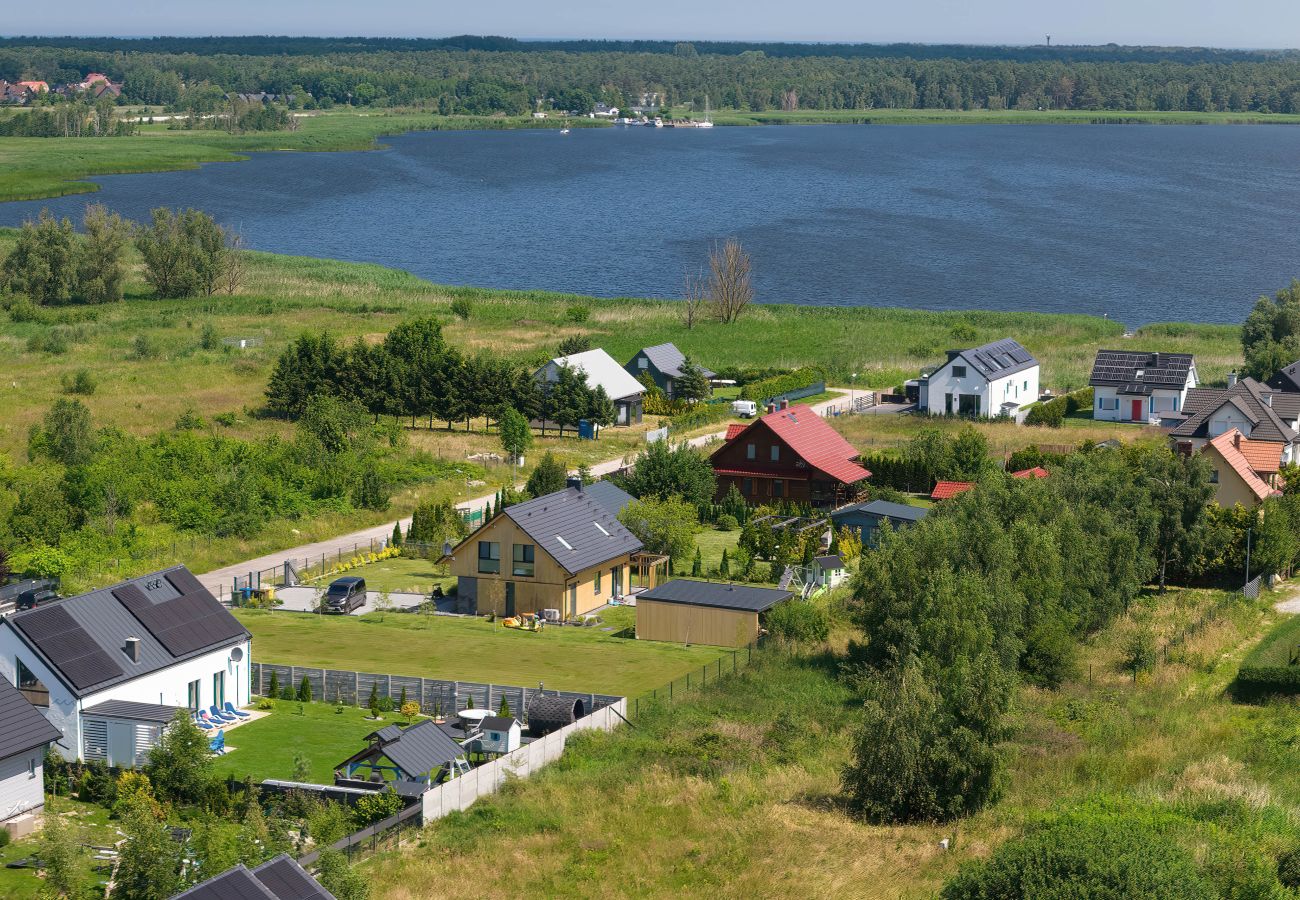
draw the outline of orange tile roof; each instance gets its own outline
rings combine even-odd
[[[1037,466],[1012,473],[1012,477],[1020,479],[1038,479],[1048,477],[1050,473],[1042,467]]]
[[[785,442],[808,465],[845,484],[852,484],[870,477],[871,472],[852,461],[858,457],[858,451],[811,408],[805,405],[796,405],[764,415],[732,434],[730,426],[728,430],[728,443],[752,428],[765,427]]]
[[[1276,473],[1280,470],[1283,445],[1274,442],[1260,441],[1254,441],[1244,438],[1239,443],[1238,448],[1249,463],[1252,469],[1258,473]]]
[[[728,426],[725,438],[726,441],[730,441],[736,437],[746,429],[747,425],[746,423],[730,423]]]
[[[1246,456],[1237,445],[1237,439],[1241,437],[1240,432],[1234,428],[1211,440],[1209,444],[1237,474],[1261,501],[1277,493],[1254,470]],[[1243,437],[1239,443],[1244,444],[1249,443]]]
[[[958,495],[975,487],[975,484],[970,482],[948,481],[938,481],[930,496],[931,500],[944,500]]]

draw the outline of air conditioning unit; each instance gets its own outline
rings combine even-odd
[[[559,609],[552,608],[542,609],[541,611],[543,619],[547,622],[552,623],[557,623],[561,621],[561,614]]]

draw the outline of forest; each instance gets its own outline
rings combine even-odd
[[[878,108],[1276,112],[1300,112],[1300,61],[1293,54],[1158,48],[934,47],[915,45],[757,45],[672,42],[521,42],[503,38],[470,38],[433,41],[247,38],[162,40],[11,39],[0,43],[0,79],[68,83],[96,70],[124,83],[123,102],[187,107],[187,97],[211,96],[212,90],[292,94],[301,106],[417,106],[447,114],[526,114],[542,104],[584,113],[597,101],[623,107],[638,105],[647,92],[670,105],[702,105],[707,94],[715,108],[747,110],[862,110]]]

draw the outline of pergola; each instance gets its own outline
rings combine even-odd
[[[639,552],[631,555],[630,560],[630,566],[636,578],[637,586],[644,591],[656,587],[661,581],[670,557],[662,554],[654,554],[646,552]]]

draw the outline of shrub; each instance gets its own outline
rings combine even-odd
[[[353,807],[353,814],[356,827],[360,829],[394,815],[402,809],[402,799],[390,789],[379,792],[360,797]]]
[[[55,355],[65,354],[69,348],[66,332],[61,329],[56,328],[30,337],[27,342],[27,351],[32,352],[43,352]]]
[[[1065,398],[1059,397],[1045,403],[1039,403],[1030,408],[1025,420],[1026,425],[1056,428],[1062,427],[1066,411]]]
[[[779,395],[809,387],[826,380],[826,372],[819,367],[810,366],[798,369],[783,375],[765,379],[745,385],[742,389],[740,399],[756,400],[761,403]]]
[[[0,849],[5,848],[10,842],[10,834],[8,830],[0,829]]]
[[[135,360],[146,360],[156,358],[160,352],[156,342],[149,336],[143,333],[136,335],[132,342],[130,357]]]
[[[64,393],[87,396],[95,393],[97,383],[88,369],[80,369],[70,375],[66,373],[61,378]]]
[[[717,530],[725,532],[735,531],[740,526],[735,516],[728,514],[723,514],[717,519],[716,526]]]
[[[779,604],[766,614],[765,623],[768,631],[775,638],[802,643],[822,643],[830,637],[830,618],[825,608],[808,602],[792,601]]]
[[[463,321],[467,321],[471,316],[473,307],[472,303],[468,298],[462,297],[458,297],[451,302],[450,307],[452,314]]]
[[[1277,876],[1280,883],[1291,890],[1300,890],[1300,846],[1293,846],[1279,853],[1277,860]]]
[[[575,323],[581,323],[585,322],[589,319],[591,310],[589,306],[582,304],[574,304],[567,308],[565,314],[568,320]]]

